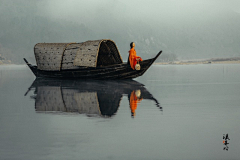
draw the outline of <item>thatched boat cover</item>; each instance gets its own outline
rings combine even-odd
[[[76,69],[80,67],[91,67],[106,66],[115,64],[119,64],[123,63],[122,59],[115,43],[111,40],[105,39],[100,40],[88,41],[80,43],[40,43],[36,44],[34,48],[34,52],[37,64],[37,68],[41,70],[53,71],[57,71],[69,69]]]

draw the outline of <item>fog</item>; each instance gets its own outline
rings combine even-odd
[[[164,50],[160,60],[165,61],[177,60],[202,59],[225,57],[240,57],[240,32],[239,28],[240,24],[240,0],[154,0],[145,1],[133,0],[129,1],[125,0],[88,0],[84,1],[78,0],[71,0],[67,1],[61,0],[0,0],[0,24],[1,28],[0,33],[0,54],[16,63],[23,63],[22,58],[25,57],[34,62],[33,48],[36,43],[43,42],[81,42],[89,40],[104,39],[111,39],[116,42],[124,61],[127,59],[130,42],[135,42],[137,54],[145,58],[153,57],[159,50]]]

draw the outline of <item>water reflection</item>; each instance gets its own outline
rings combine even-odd
[[[144,99],[149,100],[153,100],[158,108],[162,111],[162,108],[158,102],[146,88],[140,83],[133,80],[119,81],[90,81],[68,80],[37,79],[32,83],[25,95],[26,96],[30,90],[34,90],[34,95],[29,97],[35,100],[35,108],[37,112],[77,112],[81,114],[85,114],[89,116],[97,116],[110,117],[116,114],[123,96],[127,96],[129,101],[130,108],[133,118],[135,115],[136,110],[139,102]]]

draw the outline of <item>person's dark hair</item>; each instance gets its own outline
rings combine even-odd
[[[130,49],[133,47],[133,43],[135,42],[131,42],[130,45]]]

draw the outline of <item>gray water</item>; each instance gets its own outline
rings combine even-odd
[[[25,66],[0,66],[0,159],[18,160],[73,159],[93,160],[98,159],[134,159],[138,160],[153,159],[185,159],[213,160],[240,159],[240,64],[206,64],[204,65],[154,65],[141,77],[132,82],[96,82],[74,82],[69,82],[72,86],[67,85],[63,82],[48,82],[44,83],[37,81],[29,69]],[[132,116],[129,104],[129,94],[139,88],[143,96],[135,111],[135,116]],[[85,108],[78,108],[76,103],[79,98],[84,99]],[[230,139],[227,145],[223,144],[223,136],[228,133]],[[85,103],[89,97],[96,97],[90,100],[93,104]],[[98,109],[94,108],[95,104],[99,105]]]

